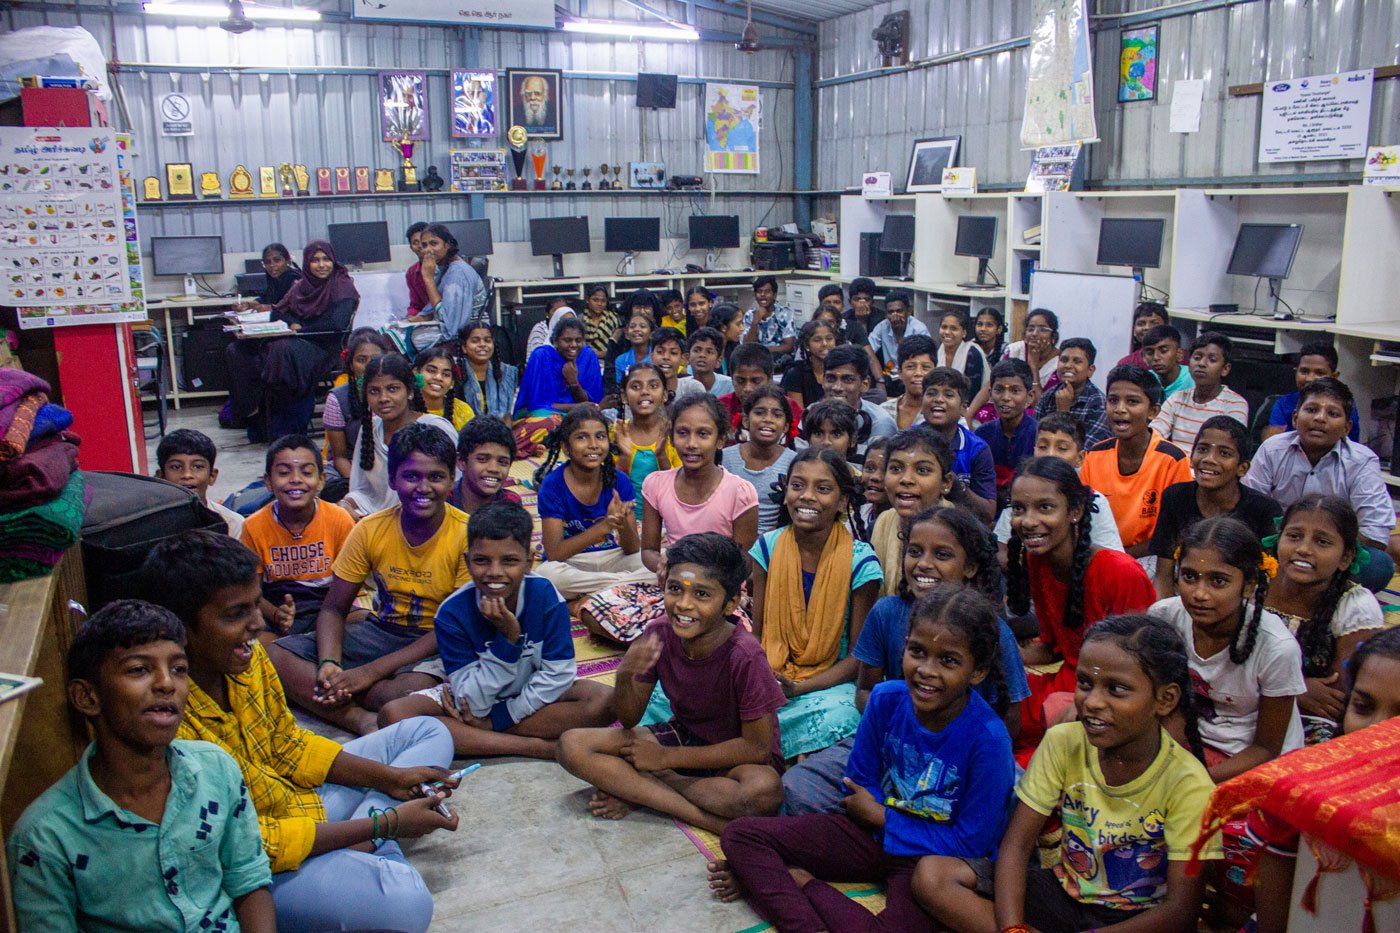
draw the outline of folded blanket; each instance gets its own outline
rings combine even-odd
[[[16,545],[34,545],[64,550],[77,541],[85,511],[86,488],[83,472],[72,473],[58,498],[45,504],[6,514],[0,514],[0,558],[0,567],[4,564],[4,548]]]
[[[51,387],[43,379],[21,370],[6,367],[0,369],[0,431],[7,429],[11,415],[9,410],[23,396],[33,392],[50,393]]]
[[[43,405],[36,416],[34,426],[31,432],[29,440],[31,444],[37,440],[69,429],[73,425],[74,418],[71,412],[61,406],[51,403]]]
[[[28,450],[13,460],[0,460],[0,510],[13,511],[43,504],[52,501],[61,494],[70,476],[77,468],[77,450],[78,436],[68,432],[31,443]]]
[[[39,410],[47,403],[47,395],[42,392],[34,392],[23,397],[14,407],[8,428],[0,439],[0,460],[14,459],[25,451]]]

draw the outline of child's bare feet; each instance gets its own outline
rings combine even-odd
[[[634,808],[632,804],[608,794],[600,790],[596,790],[589,802],[589,810],[594,817],[603,819],[620,820],[630,813]]]
[[[709,885],[715,898],[723,902],[732,902],[739,899],[742,895],[742,888],[737,878],[731,870],[726,860],[718,859],[708,863],[708,871]]]

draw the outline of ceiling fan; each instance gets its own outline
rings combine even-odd
[[[254,23],[247,18],[241,0],[228,0],[229,18],[219,22],[220,28],[233,34],[242,34],[254,29]]]
[[[734,46],[737,50],[747,53],[754,53],[764,49],[759,40],[758,32],[753,22],[752,15],[752,0],[747,0],[747,17],[740,41]]]

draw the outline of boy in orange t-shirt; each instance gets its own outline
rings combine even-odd
[[[1108,498],[1126,553],[1141,558],[1149,552],[1150,540],[1157,521],[1163,490],[1172,483],[1192,481],[1189,455],[1154,432],[1149,425],[1162,404],[1162,385],[1150,371],[1131,365],[1119,365],[1109,373],[1106,412],[1114,436],[1090,448],[1080,469],[1081,480]]]
[[[269,627],[262,634],[265,645],[281,635],[311,631],[332,577],[332,566],[355,524],[350,515],[339,506],[316,498],[324,485],[323,461],[319,449],[308,437],[290,434],[275,441],[267,451],[264,481],[274,500],[246,519],[241,534],[242,543],[258,556],[263,596],[261,609]]]

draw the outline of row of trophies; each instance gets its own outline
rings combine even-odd
[[[548,154],[543,140],[535,139],[529,147],[529,154],[535,177],[533,188],[538,191],[549,190],[595,190],[594,185],[590,179],[592,167],[581,168],[582,184],[575,182],[576,172],[574,168],[565,169],[557,164],[551,167],[553,182],[547,182],[545,176]],[[510,147],[515,176],[512,186],[512,190],[529,190],[524,175],[525,158],[527,146],[530,142],[527,132],[521,125],[511,126],[506,135]],[[603,163],[598,168],[600,178],[596,190],[622,190],[622,166]],[[560,180],[561,172],[568,181]]]
[[[142,182],[142,199],[146,201],[178,200],[198,200],[305,197],[311,195],[312,172],[304,165],[284,162],[277,166],[258,166],[256,177],[241,163],[229,174],[227,196],[218,172],[200,172],[197,188],[190,163],[166,163],[165,193],[157,176],[148,176]],[[318,167],[314,172],[317,195],[365,194],[412,190],[439,191],[446,181],[433,166],[429,166],[426,175],[420,180],[415,177],[411,188],[404,185],[390,168],[344,167]]]

